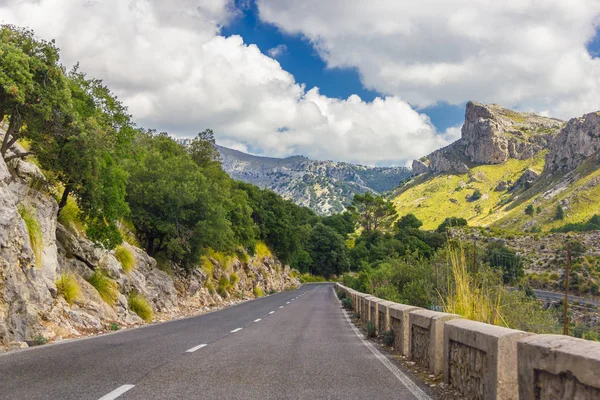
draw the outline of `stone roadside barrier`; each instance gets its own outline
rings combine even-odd
[[[370,321],[376,324],[378,335],[389,329],[394,331],[394,350],[429,369],[433,373],[439,375],[443,373],[445,382],[453,386],[465,399],[500,400],[516,399],[523,400],[600,400],[600,343],[559,335],[539,335],[463,319],[456,315],[431,311],[412,306],[389,302],[370,295],[358,292],[336,283],[336,289],[343,291],[353,298],[354,309],[359,314],[363,323]]]

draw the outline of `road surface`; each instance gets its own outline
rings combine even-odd
[[[324,285],[305,285],[295,292],[286,292],[248,302],[213,313],[82,340],[30,349],[0,356],[0,399],[47,399],[76,400],[192,399],[429,399],[422,391],[368,342],[363,340],[342,311],[330,284]]]
[[[569,295],[569,303],[578,303],[581,305],[591,307],[600,307],[600,301],[590,298],[581,297],[577,296]],[[539,290],[534,290],[534,293],[537,298],[544,299],[554,300],[559,301],[564,299],[564,293],[555,292]]]

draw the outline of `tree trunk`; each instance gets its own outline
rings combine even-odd
[[[17,110],[11,115],[9,126],[5,135],[2,146],[0,149],[0,154],[3,158],[5,156],[6,152],[18,138],[18,133],[22,124],[21,123],[21,119],[19,114]]]
[[[64,191],[60,201],[59,204],[58,211],[57,215],[60,214],[61,210],[66,206],[68,198],[69,195],[72,190],[72,188],[70,184],[67,184]]]

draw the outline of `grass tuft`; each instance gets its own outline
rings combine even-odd
[[[116,259],[120,262],[126,274],[128,274],[134,269],[135,265],[135,258],[131,250],[126,247],[120,244],[115,250],[115,255]]]
[[[265,243],[261,241],[260,241],[256,243],[255,251],[255,255],[260,259],[262,259],[266,257],[272,257],[272,253],[271,252]]]
[[[66,204],[60,212],[58,216],[58,222],[62,224],[66,229],[75,234],[77,234],[81,232],[85,232],[85,226],[81,220],[81,212],[79,207],[75,199],[71,196],[69,196]]]
[[[101,298],[107,303],[111,306],[115,304],[118,298],[118,284],[107,275],[106,272],[98,268],[88,279],[88,281],[98,292]]]
[[[208,278],[210,279],[207,279],[204,285],[208,290],[211,295],[213,295],[215,294],[215,290],[214,285],[212,279],[213,278]]]
[[[239,281],[239,277],[237,273],[233,272],[230,275],[230,282],[232,287],[235,287]]]
[[[62,296],[66,300],[69,305],[72,305],[76,299],[80,296],[81,290],[75,276],[68,274],[62,274],[59,278],[55,283],[56,283],[58,294]]]
[[[128,300],[128,304],[130,309],[146,322],[151,322],[153,318],[154,313],[152,308],[150,304],[141,294],[135,293],[131,293]]]
[[[43,238],[41,227],[38,220],[34,209],[23,205],[21,205],[17,208],[21,217],[24,221],[26,225],[28,232],[29,240],[34,254],[36,266],[40,267],[42,262]]]
[[[217,293],[222,297],[226,297],[229,292],[232,288],[232,286],[230,280],[224,275],[223,274],[219,280],[217,288]]]
[[[256,298],[263,297],[264,297],[265,294],[263,290],[258,286],[257,286],[253,288],[253,293]]]
[[[137,247],[141,247],[139,242],[136,236],[136,231],[134,226],[132,222],[124,218],[117,223],[117,227],[120,234],[124,241],[132,245]]]
[[[369,321],[367,321],[366,326],[367,337],[370,338],[372,338],[376,336],[376,326],[373,322]]]

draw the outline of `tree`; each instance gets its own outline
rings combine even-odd
[[[311,233],[308,247],[308,251],[313,262],[313,273],[327,277],[334,275],[339,275],[348,270],[349,264],[347,248],[342,237],[333,229],[321,223],[317,223],[313,228]]]
[[[406,229],[407,228],[411,228],[418,229],[423,225],[422,221],[418,219],[415,215],[411,213],[404,216],[400,218],[396,224],[396,227],[400,230]]]
[[[321,220],[323,224],[328,226],[336,230],[336,232],[345,237],[355,231],[356,223],[356,219],[355,215],[347,211],[340,214],[335,214],[330,216],[324,217]]]
[[[533,217],[534,213],[534,209],[533,205],[529,204],[525,209],[525,214],[530,216]]]
[[[477,189],[467,198],[467,200],[472,202],[473,201],[479,200],[482,196],[481,190]]]
[[[363,195],[356,194],[352,202],[352,207],[348,209],[356,216],[358,222],[365,232],[374,231],[386,231],[391,227],[397,216],[397,212],[393,204],[385,200],[381,196],[375,197],[368,192]]]
[[[14,158],[27,156],[29,152],[7,156],[7,152],[17,140],[24,138],[30,138],[32,134],[43,134],[44,124],[52,119],[70,105],[69,91],[63,71],[59,61],[59,54],[54,42],[49,42],[36,38],[33,31],[8,25],[0,25],[0,99],[0,119],[8,116],[9,126],[0,147],[0,154],[7,162]]]
[[[563,207],[559,204],[558,204],[556,209],[555,218],[557,220],[563,220],[564,218],[564,211]]]
[[[216,147],[216,143],[214,137],[214,133],[211,129],[207,129],[202,132],[198,133],[197,137],[193,139],[188,149],[188,151],[195,163],[202,168],[204,168],[218,164],[220,167],[220,155]]]
[[[467,226],[467,220],[463,218],[457,217],[447,217],[438,227],[436,231],[439,233],[446,233],[450,228],[454,227],[458,227]]]

